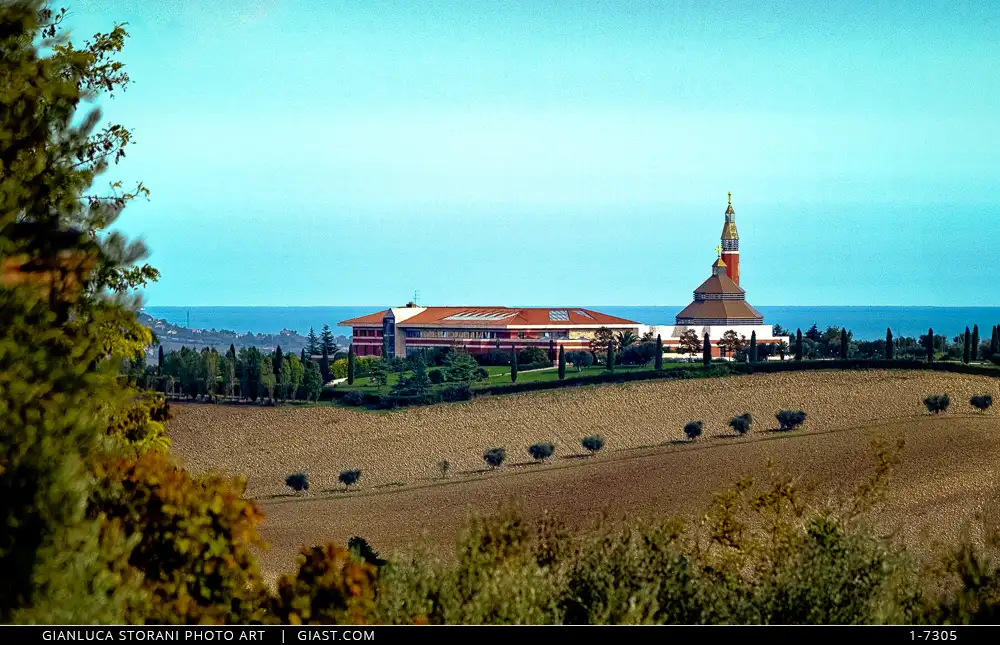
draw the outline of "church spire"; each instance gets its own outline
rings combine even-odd
[[[727,268],[726,273],[733,281],[739,284],[739,236],[735,221],[735,212],[732,205],[732,193],[728,192],[728,204],[725,213],[725,219],[724,226],[721,238],[721,250],[720,258],[725,264]]]

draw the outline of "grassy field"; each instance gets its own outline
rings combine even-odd
[[[971,518],[986,491],[994,487],[1000,448],[1000,425],[996,412],[973,413],[967,402],[972,394],[988,393],[1000,398],[996,379],[945,372],[866,371],[763,374],[717,379],[645,382],[480,398],[471,402],[377,413],[340,408],[254,408],[190,404],[174,405],[177,416],[170,427],[175,452],[194,471],[213,469],[248,475],[248,495],[259,499],[268,515],[264,536],[274,545],[263,561],[268,570],[289,569],[299,546],[361,534],[382,550],[408,550],[424,540],[433,547],[448,547],[470,511],[489,513],[510,497],[520,497],[528,516],[552,511],[582,526],[605,509],[615,514],[682,514],[702,508],[711,495],[746,473],[761,474],[770,458],[779,467],[806,478],[823,494],[858,482],[870,472],[870,440],[876,437],[905,437],[907,445],[889,498],[890,510],[879,519],[909,541],[922,542],[920,531],[926,528],[932,537],[953,535],[963,520]],[[775,411],[781,408],[802,408],[810,414],[804,427],[793,433],[773,433]],[[925,394],[949,392],[954,408],[940,417],[929,417],[920,403]],[[308,497],[292,496],[283,485],[284,476],[297,471],[307,471],[312,485]],[[748,411],[758,420],[749,437],[735,438],[726,426],[730,417]],[[547,465],[533,465],[525,448],[538,440],[556,445],[556,457]],[[507,448],[509,462],[498,472],[485,472],[482,451],[495,445]],[[579,439],[598,432],[608,440],[604,455],[585,459]],[[351,467],[363,472],[358,492],[343,493],[336,474]],[[705,436],[693,443],[682,442],[684,422],[694,419],[705,421]],[[443,458],[452,462],[452,475],[442,481],[435,465]]]

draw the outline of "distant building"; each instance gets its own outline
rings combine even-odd
[[[482,354],[494,349],[509,350],[512,346],[520,350],[531,347],[555,351],[561,346],[569,350],[589,349],[591,340],[598,328],[605,327],[617,332],[627,330],[638,333],[640,323],[591,310],[575,307],[545,308],[469,307],[422,307],[409,303],[404,307],[393,308],[341,322],[340,326],[353,328],[352,341],[358,356],[381,355],[384,343],[388,346],[390,356],[404,356],[420,350],[449,346],[463,347],[473,354]]]
[[[762,314],[746,302],[744,289],[739,285],[739,240],[730,193],[720,245],[716,249],[719,255],[712,267],[712,274],[695,290],[693,302],[677,314],[674,326],[643,327],[662,336],[665,346],[676,349],[682,334],[688,330],[694,330],[701,340],[708,333],[713,356],[721,356],[718,342],[728,330],[732,330],[749,340],[755,332],[758,345],[774,345],[790,339],[774,336],[772,325],[765,325]]]

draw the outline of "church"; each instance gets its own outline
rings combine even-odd
[[[706,333],[709,337],[713,357],[723,356],[719,343],[726,332],[732,330],[748,344],[751,337],[755,332],[758,346],[778,344],[783,341],[790,342],[790,338],[774,336],[772,325],[765,325],[762,314],[746,301],[746,292],[740,285],[740,267],[739,238],[730,191],[721,238],[721,243],[716,249],[718,257],[712,265],[710,275],[694,292],[694,301],[677,314],[674,326],[644,326],[643,331],[648,330],[661,336],[665,347],[669,351],[678,352],[682,335],[689,330],[694,332],[703,344]]]

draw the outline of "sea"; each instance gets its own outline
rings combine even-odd
[[[804,332],[815,323],[821,330],[830,326],[847,327],[858,340],[873,340],[885,337],[887,327],[891,328],[894,336],[918,337],[932,327],[936,333],[953,337],[964,332],[965,327],[979,326],[981,338],[988,338],[993,325],[1000,324],[1000,307],[918,307],[896,306],[757,306],[767,324],[778,324],[791,331],[801,328]],[[185,328],[260,333],[277,333],[286,329],[305,335],[313,327],[318,334],[324,324],[328,324],[336,336],[351,336],[351,328],[339,327],[338,322],[378,311],[380,307],[344,306],[292,307],[214,306],[176,307],[154,306],[142,310],[151,316]],[[673,325],[676,314],[686,305],[670,306],[605,306],[595,305],[588,308],[650,325]]]

